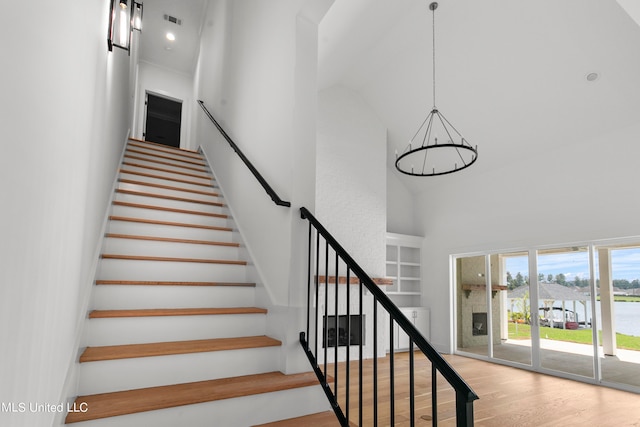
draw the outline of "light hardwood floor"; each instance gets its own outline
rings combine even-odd
[[[456,369],[480,397],[474,404],[475,426],[640,426],[640,395],[564,379],[455,355],[444,355],[445,359]],[[431,365],[421,354],[415,353],[416,381],[416,426],[431,426]],[[395,379],[395,426],[409,426],[409,410],[408,353],[397,353],[395,357],[396,373],[403,372]],[[368,391],[363,392],[363,416],[360,424],[358,404],[358,363],[351,362],[349,419],[356,425],[373,426],[373,393]],[[378,426],[389,426],[389,357],[378,360]],[[443,378],[438,377],[438,425],[443,426],[455,425],[455,400],[453,391]],[[345,409],[345,387],[344,364],[339,364],[338,377],[338,397]],[[371,390],[373,360],[367,360],[363,366],[363,381],[367,390]],[[334,366],[328,365],[328,374],[334,375]]]

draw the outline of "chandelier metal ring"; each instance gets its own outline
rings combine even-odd
[[[434,176],[450,174],[467,168],[476,162],[478,155],[477,146],[471,146],[468,142],[442,114],[435,106],[436,102],[435,27],[435,11],[439,4],[433,1],[428,7],[432,11],[433,51],[433,108],[409,142],[406,148],[399,156],[396,150],[395,168],[401,173],[412,176]],[[438,142],[438,135],[442,135],[446,140]]]

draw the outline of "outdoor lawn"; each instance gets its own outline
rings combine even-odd
[[[541,337],[547,339],[579,343],[592,344],[592,333],[591,329],[566,330],[557,328],[541,327],[540,332]],[[531,336],[531,327],[527,324],[517,324],[509,321],[509,339],[529,339]],[[616,333],[617,344],[617,348],[632,350],[640,350],[640,337],[638,337]],[[601,331],[598,331],[600,339],[601,337]]]

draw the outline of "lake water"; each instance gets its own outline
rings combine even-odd
[[[615,322],[616,331],[623,334],[636,336],[640,336],[640,302],[614,302]],[[581,321],[584,316],[584,309],[581,303],[577,303],[577,311]],[[590,310],[590,302],[587,302],[587,307],[589,318],[591,317]],[[596,308],[599,314],[600,312],[600,302],[596,301]],[[597,325],[600,330],[602,325]],[[571,308],[568,303],[567,308]]]

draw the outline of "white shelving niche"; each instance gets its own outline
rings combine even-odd
[[[386,276],[393,280],[393,284],[389,286],[385,287],[387,293],[394,302],[400,307],[417,307],[421,306],[422,283],[421,258],[421,250],[423,242],[423,237],[398,234],[394,233],[387,233],[386,240]]]
[[[387,233],[386,240],[386,276],[394,282],[391,286],[385,286],[385,290],[389,296],[405,315],[428,340],[430,339],[430,329],[429,310],[421,306],[422,284],[421,251],[423,243],[423,237],[391,233]],[[408,350],[409,344],[408,337],[395,323],[394,328],[394,350]]]

